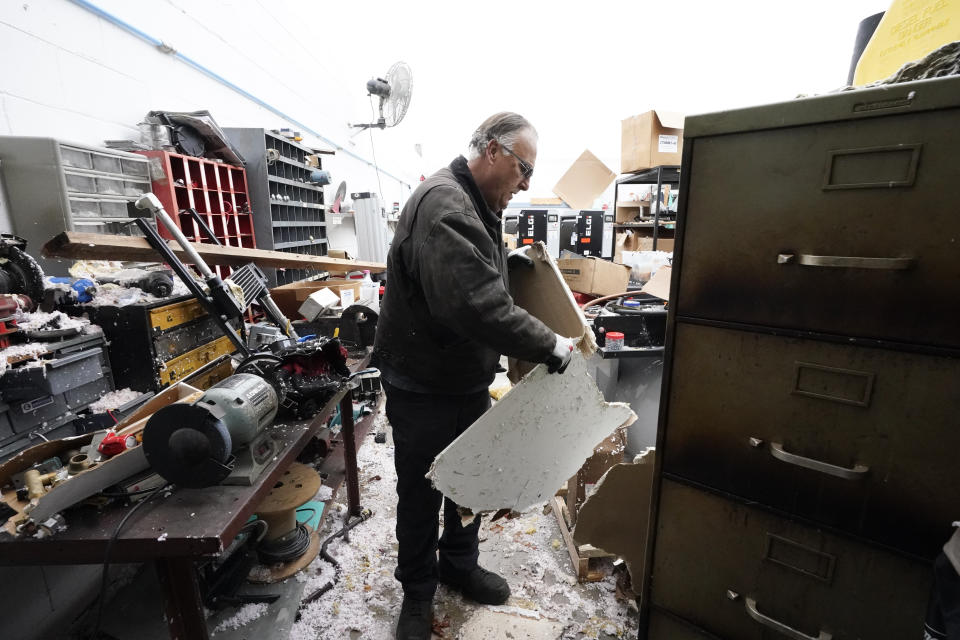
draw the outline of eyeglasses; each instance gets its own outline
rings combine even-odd
[[[531,177],[535,168],[521,158],[511,149],[501,142],[500,145],[507,153],[516,158],[520,166],[523,178],[528,179]]]

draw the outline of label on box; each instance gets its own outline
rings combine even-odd
[[[658,135],[658,152],[663,153],[676,153],[678,150],[678,146],[679,136],[673,135]]]
[[[343,213],[338,213],[328,212],[326,218],[326,222],[329,224],[338,225],[342,224],[343,218]]]
[[[340,294],[341,306],[345,309],[350,306],[354,304],[355,300],[354,289],[341,289]]]

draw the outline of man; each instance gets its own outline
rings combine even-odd
[[[505,579],[478,566],[478,519],[463,527],[456,504],[436,491],[425,477],[435,456],[490,407],[489,389],[501,354],[533,362],[546,362],[551,372],[562,372],[569,360],[574,344],[514,304],[509,292],[508,265],[532,265],[531,259],[519,252],[506,256],[501,238],[500,214],[516,192],[528,189],[537,154],[537,133],[527,120],[514,113],[503,112],[486,119],[472,135],[467,159],[461,156],[420,184],[405,204],[387,261],[387,285],[375,339],[374,362],[380,368],[387,399],[386,412],[393,429],[398,501],[397,513],[398,565],[395,575],[405,591],[396,637],[400,640],[429,640],[432,620],[432,601],[438,580],[460,591],[467,597],[485,604],[503,604],[511,594]],[[438,541],[438,511],[444,505],[444,532]]]

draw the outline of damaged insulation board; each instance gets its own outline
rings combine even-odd
[[[634,462],[617,464],[610,468],[598,482],[593,493],[579,509],[573,536],[577,544],[588,544],[624,558],[631,577],[632,588],[637,596],[644,579],[644,564],[654,478],[655,449],[647,448],[643,453],[635,457]]]
[[[578,470],[597,445],[618,427],[635,419],[635,415],[626,403],[606,403],[588,372],[584,357],[575,350],[565,374],[549,374],[545,365],[539,365],[497,403],[436,457],[427,476],[438,490],[461,506],[477,512],[507,508],[520,512],[547,500]]]

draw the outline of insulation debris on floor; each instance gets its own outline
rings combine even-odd
[[[560,534],[553,515],[539,510],[511,519],[503,518],[491,523],[485,515],[480,535],[481,565],[504,575],[513,593],[505,607],[489,607],[473,604],[441,585],[435,598],[434,638],[448,640],[477,640],[512,637],[516,640],[589,638],[593,639],[634,638],[638,630],[634,603],[616,599],[616,580],[612,575],[597,583],[578,584],[565,549],[558,541]],[[303,609],[289,636],[293,640],[340,640],[344,638],[362,638],[366,640],[392,640],[403,593],[393,576],[397,554],[394,532],[396,521],[395,475],[392,444],[376,444],[371,433],[358,450],[362,505],[373,510],[374,516],[351,531],[349,543],[339,539],[329,545],[328,552],[340,562],[343,572],[334,588]],[[306,595],[335,577],[331,566],[320,558],[291,580],[301,580]],[[332,503],[320,539],[340,529],[347,508]],[[376,419],[386,426],[385,416]],[[345,498],[345,488],[337,496]]]

